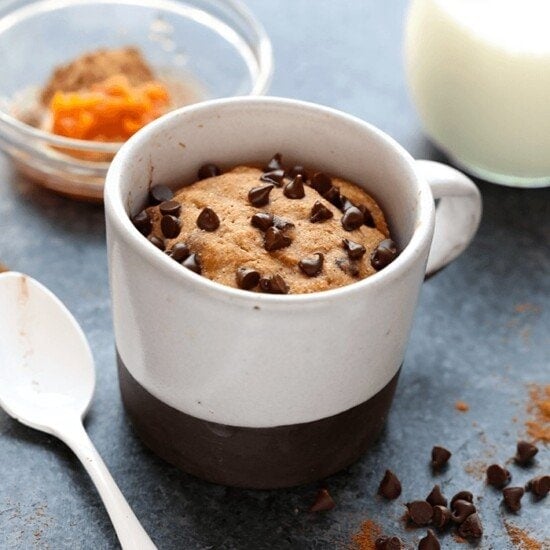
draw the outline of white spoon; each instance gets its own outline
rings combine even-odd
[[[26,425],[60,438],[71,448],[83,464],[96,486],[109,514],[123,549],[147,550],[156,548],[127,503],[83,427],[82,420],[91,402],[95,383],[95,376],[93,358],[85,336],[75,319],[61,302],[46,288],[28,276],[14,272],[0,273],[0,406],[11,416]]]

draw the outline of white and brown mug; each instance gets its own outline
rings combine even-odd
[[[328,476],[355,461],[379,435],[389,411],[399,374],[422,281],[457,257],[468,245],[479,224],[482,203],[476,186],[460,172],[435,162],[415,160],[388,135],[361,120],[326,107],[287,99],[246,97],[211,101],[174,111],[142,129],[120,149],[108,173],[105,196],[111,291],[121,390],[125,407],[141,439],[157,454],[191,474],[222,484],[260,488],[292,486]],[[277,151],[287,160],[355,182],[376,198],[385,213],[400,253],[395,261],[380,272],[348,286],[317,293],[293,295],[260,294],[223,286],[185,269],[147,241],[132,225],[129,217],[143,208],[151,185],[163,183],[175,187],[193,183],[198,166],[212,161],[224,167],[266,161]],[[440,199],[436,211],[433,198]]]

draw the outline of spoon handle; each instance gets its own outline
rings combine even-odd
[[[114,527],[123,550],[157,550],[155,546],[133,512],[111,475],[84,428],[80,419],[66,419],[56,430],[56,435],[70,447],[82,463],[95,485],[102,499]]]

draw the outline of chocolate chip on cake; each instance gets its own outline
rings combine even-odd
[[[391,263],[397,256],[397,248],[393,240],[389,239],[385,239],[379,244],[377,248],[373,253],[371,257],[371,264],[373,268],[379,271]]]
[[[321,253],[316,253],[314,256],[302,259],[298,262],[299,267],[304,274],[310,277],[314,277],[319,275],[322,270],[324,259],[324,255]]]
[[[317,494],[315,501],[308,511],[313,512],[330,511],[337,505],[326,488],[320,488]]]
[[[439,541],[432,530],[428,529],[426,537],[423,538],[419,541],[418,550],[440,550],[441,548]]]
[[[194,253],[187,257],[182,263],[183,266],[192,271],[200,275],[202,270],[199,256]]]
[[[435,527],[439,529],[444,529],[448,524],[451,519],[452,514],[450,510],[446,507],[441,505],[434,505],[433,508],[433,514],[432,521]]]
[[[152,221],[147,211],[143,210],[137,214],[132,218],[132,222],[139,232],[146,236],[151,232],[152,226]]]
[[[423,526],[429,524],[432,518],[433,514],[433,509],[431,505],[425,501],[415,501],[406,504],[408,511],[408,516],[411,521],[415,524],[419,526]]]
[[[222,173],[220,168],[214,164],[209,163],[200,167],[197,174],[198,180],[202,180],[217,176]]]
[[[447,498],[442,494],[440,486],[436,484],[433,488],[429,495],[427,496],[426,501],[433,506],[439,505],[442,506],[447,506]]]
[[[375,228],[376,226],[374,219],[371,212],[370,211],[365,205],[358,205],[357,207],[362,211],[363,215],[363,225],[364,225],[371,228]]]
[[[497,464],[493,464],[488,467],[486,472],[487,476],[487,483],[497,488],[501,488],[508,484],[511,479],[511,475],[509,471],[501,466]]]
[[[521,500],[525,492],[523,487],[508,487],[503,489],[503,499],[505,504],[509,511],[516,512],[520,510],[521,506]]]
[[[287,294],[289,291],[289,287],[281,276],[279,274],[269,277],[262,277],[259,282],[261,290],[266,293],[281,294]]]
[[[283,169],[282,160],[282,156],[280,153],[276,153],[269,162],[264,169],[264,172],[269,172],[271,171]]]
[[[378,494],[389,500],[393,500],[399,497],[402,491],[402,487],[400,481],[396,475],[389,469],[385,471],[384,476],[381,481],[378,488]]]
[[[362,258],[366,251],[366,248],[362,245],[348,239],[343,239],[343,245],[347,253],[350,260],[358,260]]]
[[[248,199],[251,204],[256,207],[261,207],[267,205],[269,202],[269,196],[274,186],[273,184],[266,184],[261,186],[253,187],[248,193]]]
[[[363,215],[361,211],[355,206],[350,206],[344,213],[341,219],[342,227],[347,231],[352,231],[359,228],[363,223]]]
[[[458,533],[461,537],[466,538],[482,538],[483,530],[480,518],[477,513],[474,513],[469,516],[466,519],[458,528]]]
[[[458,499],[452,504],[452,508],[453,512],[451,517],[454,522],[460,524],[470,515],[476,512],[476,508],[474,504],[465,500]]]
[[[181,205],[179,202],[172,200],[162,202],[159,206],[159,210],[162,215],[171,215],[177,217],[181,214]]]
[[[282,231],[272,226],[268,228],[265,232],[264,239],[264,246],[265,250],[269,251],[273,251],[288,247],[292,242],[290,238],[285,235]]]
[[[338,188],[333,186],[327,192],[322,195],[325,199],[338,208],[341,208],[341,197],[340,192]]]
[[[527,465],[531,462],[538,452],[538,448],[533,444],[529,442],[523,441],[519,441],[517,444],[517,451],[516,455],[514,459],[516,463],[523,466]]]
[[[333,212],[329,209],[322,203],[320,201],[316,201],[313,206],[311,210],[310,218],[310,222],[317,223],[325,221],[333,217]]]
[[[321,195],[324,196],[332,187],[332,179],[327,175],[321,172],[319,172],[314,174],[310,182],[310,186],[315,190]]]
[[[375,539],[375,550],[403,550],[403,545],[401,539],[395,536],[383,536]]]
[[[253,215],[251,219],[251,225],[263,231],[265,231],[274,224],[274,217],[272,214],[265,212],[260,212]]]
[[[544,498],[550,491],[550,475],[543,475],[534,478],[529,481],[526,486],[526,489],[531,492],[535,495],[540,498]]]
[[[163,202],[171,200],[173,198],[173,194],[172,190],[168,187],[164,185],[156,185],[150,188],[149,195],[151,205],[157,205]]]
[[[279,187],[282,185],[284,179],[285,173],[281,168],[277,170],[271,170],[273,171],[263,173],[260,177],[260,180],[264,182],[273,184]]]
[[[289,230],[295,228],[295,224],[290,221],[284,218],[278,216],[274,216],[273,219],[273,226],[280,230],[284,231]]]
[[[348,198],[343,195],[340,195],[340,199],[341,207],[342,211],[344,212],[350,208],[355,206]]]
[[[183,243],[176,243],[168,253],[171,258],[180,263],[184,261],[190,254],[190,251],[187,245]]]
[[[451,508],[453,508],[454,503],[459,500],[464,500],[468,502],[473,503],[473,495],[471,492],[467,491],[460,491],[453,496],[451,500]]]
[[[180,219],[176,217],[171,215],[164,215],[161,219],[161,230],[164,236],[169,239],[174,238],[178,236],[181,230],[181,224]]]
[[[287,183],[283,188],[283,193],[287,198],[292,199],[301,199],[305,197],[305,191],[302,176],[298,174],[294,179]]]
[[[308,173],[303,165],[295,165],[288,171],[288,175],[290,178],[294,178],[298,175],[300,175],[301,176],[303,181],[306,182],[308,179]]]
[[[210,232],[217,230],[220,226],[220,222],[219,218],[215,212],[209,207],[205,207],[201,212],[198,217],[196,221],[197,226],[201,229]]]
[[[148,237],[148,239],[152,244],[158,248],[163,251],[165,250],[165,245],[164,240],[163,240],[156,236],[153,235]]]
[[[346,258],[340,258],[335,260],[335,264],[345,273],[352,277],[358,277],[360,272],[358,266],[353,262]]]
[[[251,290],[259,284],[260,278],[260,272],[250,268],[242,267],[237,270],[236,274],[236,278],[237,284],[240,289],[247,290]]]
[[[437,470],[443,468],[447,463],[452,455],[452,453],[445,448],[440,446],[433,446],[431,454],[431,463],[433,468]]]

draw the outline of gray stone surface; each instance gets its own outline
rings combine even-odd
[[[270,492],[235,490],[203,483],[166,465],[141,446],[123,413],[117,387],[108,291],[102,208],[72,202],[40,190],[22,180],[4,158],[0,163],[0,261],[39,279],[61,297],[80,322],[91,343],[97,365],[97,390],[87,423],[90,434],[131,505],[160,549],[344,548],[365,518],[375,519],[386,532],[401,534],[412,548],[424,531],[404,531],[401,520],[404,501],[426,497],[435,481],[427,465],[432,444],[442,443],[454,452],[451,467],[437,478],[446,495],[467,487],[483,498],[478,502],[486,532],[479,548],[500,550],[513,548],[504,528],[505,520],[524,528],[540,540],[550,536],[550,511],[547,503],[533,503],[528,496],[517,517],[503,511],[498,493],[485,487],[478,471],[489,461],[505,462],[513,453],[516,440],[523,432],[529,383],[549,383],[550,271],[550,190],[516,190],[480,183],[486,207],[480,231],[471,248],[453,265],[425,284],[396,400],[385,434],[372,452],[355,465],[326,481],[338,505],[332,512],[315,515],[306,512],[316,492],[316,485]],[[405,0],[344,0],[297,0],[282,2],[248,0],[251,7],[264,22],[274,42],[277,67],[271,93],[325,103],[367,119],[393,135],[416,157],[439,158],[423,136],[406,94],[401,63],[401,40]],[[57,440],[21,426],[0,411],[0,548],[100,549],[117,547],[114,531],[94,489],[75,457]],[[394,503],[383,503],[373,496],[386,466],[391,468],[403,479],[403,497]],[[543,448],[536,465],[527,471],[511,465],[515,485],[550,467],[548,449]],[[460,399],[471,405],[468,413],[456,412],[454,402]],[[446,535],[443,548],[465,548]]]

